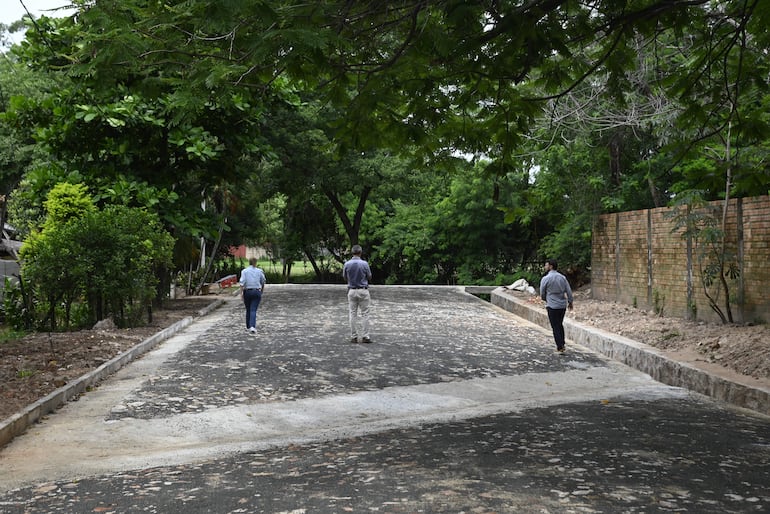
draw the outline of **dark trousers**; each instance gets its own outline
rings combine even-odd
[[[246,311],[246,329],[256,327],[257,310],[261,300],[262,294],[261,290],[255,289],[251,289],[243,291],[243,299]]]
[[[547,311],[557,349],[562,349],[565,345],[565,333],[563,323],[566,313],[566,309],[554,309],[547,306]]]

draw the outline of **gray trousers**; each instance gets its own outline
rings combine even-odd
[[[349,320],[351,331],[351,337],[362,338],[369,338],[369,323],[370,297],[369,289],[348,289]],[[359,324],[361,329],[359,333]]]

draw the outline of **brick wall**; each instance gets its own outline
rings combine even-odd
[[[683,230],[674,231],[671,207],[602,215],[596,221],[593,232],[592,257],[592,296],[598,300],[615,301],[650,310],[661,311],[666,315],[700,320],[719,321],[719,316],[711,309],[702,284],[697,244],[683,237]],[[770,196],[730,200],[728,210],[726,233],[727,249],[740,273],[736,279],[728,280],[733,318],[735,322],[770,322]],[[720,291],[717,303],[725,313],[724,293]],[[713,202],[709,206],[721,208],[722,202]]]

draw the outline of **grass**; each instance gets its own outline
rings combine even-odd
[[[290,273],[290,277],[302,276],[307,274],[314,275],[314,271],[309,262],[295,261],[292,265]],[[267,273],[276,274],[280,275],[283,270],[283,265],[279,262],[274,263],[268,260],[259,260],[257,266],[261,268]]]
[[[313,283],[317,281],[315,272],[311,264],[307,261],[294,261],[289,276],[288,282],[293,283]],[[265,273],[269,283],[283,283],[288,281],[282,276],[283,268],[282,262],[278,261],[274,262],[268,259],[262,259],[257,262],[257,267],[261,268]],[[334,262],[331,263],[332,273],[338,275],[341,282],[341,266]],[[248,262],[243,258],[240,264],[241,268],[248,266]],[[323,263],[323,265],[328,265],[328,263]]]
[[[13,341],[21,338],[25,336],[27,332],[14,329],[10,327],[0,325],[0,344],[10,341]]]

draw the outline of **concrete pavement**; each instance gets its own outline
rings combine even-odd
[[[0,512],[767,512],[770,505],[770,417],[729,406],[684,389],[661,384],[648,376],[572,343],[566,355],[554,354],[550,332],[452,287],[373,287],[373,345],[349,344],[344,286],[270,286],[260,307],[257,337],[246,334],[241,304],[234,297],[82,397],[48,417],[0,451]]]

